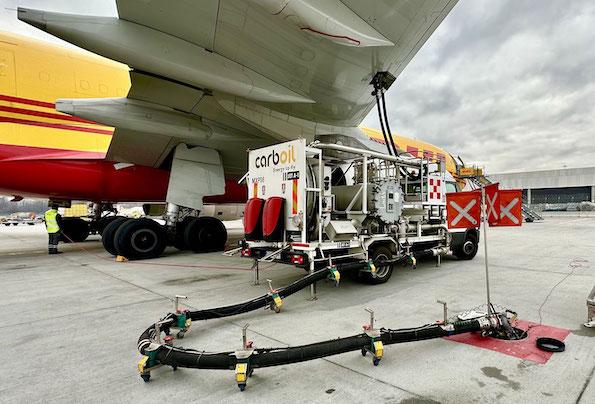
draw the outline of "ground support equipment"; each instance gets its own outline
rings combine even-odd
[[[336,281],[339,279],[338,271],[340,267],[333,266],[319,270],[283,288],[243,303],[210,309],[193,311],[178,309],[176,300],[176,311],[167,315],[160,321],[152,325],[143,332],[138,341],[138,350],[143,356],[138,365],[140,375],[145,382],[149,382],[151,371],[160,366],[170,366],[175,370],[179,367],[208,369],[235,370],[235,379],[240,390],[244,391],[248,379],[255,369],[307,361],[352,351],[360,351],[364,356],[368,353],[372,354],[374,366],[378,365],[384,353],[384,346],[393,344],[439,338],[469,332],[480,332],[485,336],[497,333],[510,332],[511,326],[509,321],[515,314],[507,311],[482,315],[476,318],[448,323],[442,322],[404,329],[376,329],[374,325],[374,312],[370,309],[366,309],[370,314],[370,324],[364,326],[364,332],[356,335],[299,346],[272,348],[255,348],[252,342],[246,339],[247,324],[243,329],[243,345],[240,350],[211,353],[178,347],[174,347],[170,329],[184,324],[186,331],[190,321],[204,320],[231,316],[278,304],[275,299],[281,299],[328,277]],[[162,332],[166,336],[163,342],[161,339]],[[369,265],[365,260],[361,265]]]

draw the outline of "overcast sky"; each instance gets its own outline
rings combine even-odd
[[[462,158],[466,162],[479,163],[491,173],[595,165],[595,0],[461,0],[415,57],[387,94],[389,117],[393,129],[404,135],[431,142]],[[51,37],[16,21],[16,5],[93,15],[116,15],[115,3],[109,0],[0,0],[2,6],[0,26],[4,29],[47,39]],[[378,128],[376,114],[374,110],[363,124]]]

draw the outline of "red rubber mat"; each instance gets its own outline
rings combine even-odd
[[[445,337],[445,339],[499,352],[508,355],[522,359],[544,364],[549,360],[553,353],[540,350],[536,345],[536,339],[540,337],[549,337],[564,341],[570,331],[565,329],[548,326],[521,320],[517,320],[514,326],[523,330],[528,330],[528,335],[525,339],[514,341],[501,340],[494,338],[487,338],[483,337],[478,333],[469,333]]]

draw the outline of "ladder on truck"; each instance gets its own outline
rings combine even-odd
[[[531,208],[523,196],[522,205],[521,205],[523,217],[526,222],[531,222],[536,221],[543,220],[543,218],[535,209]],[[465,177],[470,183],[472,187],[479,188],[482,186],[488,185],[494,183],[486,176],[482,174],[474,176]]]

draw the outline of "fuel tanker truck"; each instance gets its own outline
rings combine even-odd
[[[315,141],[300,139],[249,151],[247,181],[249,198],[245,208],[244,221],[245,238],[241,243],[241,255],[260,261],[274,261],[288,263],[301,267],[312,273],[317,269],[334,265],[354,269],[360,279],[371,284],[385,283],[390,277],[395,263],[402,262],[414,266],[418,257],[422,255],[435,256],[439,264],[441,257],[451,253],[460,259],[470,260],[476,255],[479,236],[478,229],[448,229],[446,217],[446,193],[461,190],[461,184],[447,167],[447,159],[425,153],[418,156],[410,151],[394,155],[386,154],[382,148],[375,150],[367,144],[355,141],[350,137],[334,135],[330,137],[321,136]]]

